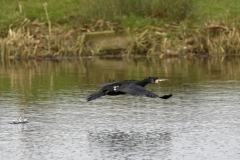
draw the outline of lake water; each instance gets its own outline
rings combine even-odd
[[[236,160],[240,159],[240,58],[234,57],[214,57],[216,58],[192,59],[161,59],[155,58],[147,59],[143,58],[133,59],[102,59],[98,58],[77,60],[45,61],[0,61],[0,160],[38,160],[46,159],[57,160],[61,159],[104,160],[178,160]],[[149,84],[146,88],[160,95],[172,93],[173,97],[167,100],[136,96],[124,95],[112,97],[106,96],[87,103],[85,98],[90,94],[100,89],[95,85],[111,80],[136,79],[140,80],[149,76],[158,76],[170,80],[156,84]],[[10,124],[14,118],[27,117],[29,122],[25,124]]]

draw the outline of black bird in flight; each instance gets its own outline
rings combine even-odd
[[[144,88],[147,84],[152,83],[157,83],[162,81],[166,81],[168,79],[161,79],[157,77],[149,77],[142,80],[143,81],[133,80],[125,80],[116,82],[100,84],[99,86],[103,88],[99,91],[88,96],[87,101],[88,102],[106,95],[111,95],[111,96],[124,94],[139,95],[144,95],[148,97],[154,98],[158,98],[167,99],[171,97],[172,95],[172,94],[160,96]]]

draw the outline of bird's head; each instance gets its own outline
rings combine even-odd
[[[163,79],[156,77],[148,77],[149,84],[150,83],[157,83],[163,81],[167,81],[169,79]]]

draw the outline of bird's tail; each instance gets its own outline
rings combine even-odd
[[[87,101],[88,102],[98,98],[105,95],[105,93],[103,92],[97,92],[95,93],[94,93],[88,96]]]
[[[164,95],[158,98],[167,99],[169,98],[172,97],[172,94],[168,94],[170,95]]]

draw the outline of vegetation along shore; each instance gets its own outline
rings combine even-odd
[[[234,0],[230,1],[204,0],[200,1],[194,0],[124,0],[126,1],[118,0],[64,0],[60,1],[50,0],[31,1],[19,0],[12,1],[6,0],[1,0],[0,5],[1,10],[0,17],[0,42],[1,52],[0,59],[26,59],[66,57],[85,57],[98,55],[125,56],[156,56],[160,57],[173,56],[179,57],[184,56],[190,57],[195,56],[205,57],[215,55],[240,55],[240,0]]]

